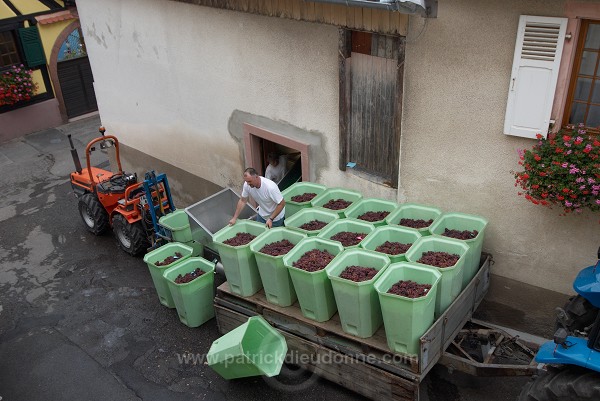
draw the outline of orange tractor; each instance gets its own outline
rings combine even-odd
[[[169,232],[158,224],[158,218],[175,210],[166,175],[162,174],[157,175],[152,171],[146,173],[144,181],[138,182],[137,175],[123,172],[119,155],[119,143],[117,137],[110,135],[104,135],[105,130],[102,126],[99,131],[103,135],[92,140],[86,147],[86,168],[82,168],[80,160],[70,135],[69,140],[76,171],[70,174],[71,185],[78,200],[78,208],[83,221],[89,231],[96,235],[104,234],[112,225],[119,247],[131,255],[143,254],[150,248],[156,248],[169,239]],[[118,171],[114,173],[91,165],[91,153],[100,149],[106,149],[114,147]]]

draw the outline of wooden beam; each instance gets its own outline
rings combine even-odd
[[[348,149],[348,132],[349,126],[348,121],[348,117],[349,103],[348,105],[349,92],[348,83],[346,79],[347,61],[351,54],[351,31],[340,27],[339,32],[338,60],[339,68],[339,169],[345,172],[346,168]]]

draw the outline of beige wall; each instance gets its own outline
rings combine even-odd
[[[561,16],[564,1],[494,1],[440,0],[438,18],[425,21],[419,17],[411,18],[407,47],[399,191],[386,188],[338,169],[338,35],[336,27],[234,12],[161,0],[103,1],[79,0],[78,8],[95,79],[96,94],[103,124],[126,145],[221,186],[241,187],[240,172],[245,165],[242,124],[249,123],[311,144],[311,179],[329,186],[340,186],[357,189],[367,196],[434,204],[445,210],[475,213],[489,218],[483,250],[493,253],[497,274],[558,291],[570,292],[570,283],[579,269],[592,263],[599,237],[598,215],[559,217],[558,212],[533,206],[517,196],[510,170],[518,169],[516,149],[532,146],[533,141],[505,136],[502,129],[519,14]]]
[[[435,204],[445,210],[474,213],[489,218],[483,249],[492,253],[495,260],[494,273],[557,291],[572,292],[571,282],[580,269],[593,263],[600,240],[600,215],[588,213],[578,216],[561,217],[559,209],[551,210],[533,205],[517,195],[511,170],[519,170],[517,149],[530,148],[536,141],[503,135],[503,124],[519,15],[563,16],[564,1],[498,1],[440,0],[438,19],[429,20],[420,36],[423,19],[411,18],[412,31],[408,34],[405,79],[404,125],[401,147],[401,185],[408,200]]]

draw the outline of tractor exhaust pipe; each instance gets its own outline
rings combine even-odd
[[[71,136],[69,133],[68,138],[71,148],[71,153],[75,167],[76,170],[78,174],[81,174],[82,170],[81,162],[80,161],[77,150],[74,146]]]

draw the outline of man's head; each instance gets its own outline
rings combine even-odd
[[[255,169],[251,167],[247,168],[246,168],[243,174],[244,180],[248,185],[254,188],[259,188],[260,186],[260,177]]]
[[[267,157],[268,163],[274,166],[277,166],[279,159],[276,153],[274,152],[270,152]]]

